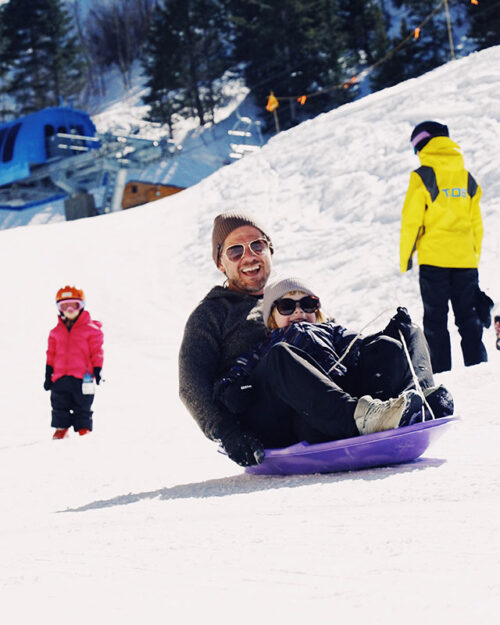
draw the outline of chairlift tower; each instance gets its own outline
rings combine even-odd
[[[261,130],[261,122],[239,114],[238,110],[236,110],[237,119],[232,129],[227,132],[231,137],[235,137],[235,142],[230,143],[231,152],[229,153],[229,157],[234,160],[238,160],[242,158],[247,154],[254,152],[260,149],[264,143]]]

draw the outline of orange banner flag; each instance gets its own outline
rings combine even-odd
[[[268,95],[268,100],[265,108],[270,112],[273,112],[279,105],[278,99],[275,97],[273,92],[271,91],[269,97]]]
[[[357,82],[357,80],[356,76],[352,76],[346,83],[344,83],[343,87],[346,89]]]

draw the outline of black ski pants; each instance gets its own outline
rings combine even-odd
[[[57,428],[69,428],[73,426],[74,430],[85,429],[92,430],[93,423],[91,407],[94,399],[94,395],[84,395],[82,392],[82,380],[71,376],[64,376],[55,381],[51,390],[51,397],[52,417],[51,426]]]
[[[253,373],[252,382],[256,391],[256,400],[241,417],[243,424],[262,441],[265,447],[284,447],[304,440],[310,443],[316,443],[358,436],[359,432],[354,421],[354,413],[359,396],[368,395],[383,400],[399,396],[402,392],[415,386],[411,371],[401,341],[379,334],[368,339],[362,347],[358,366],[345,377],[332,380],[314,359],[301,349],[284,343],[275,344],[259,363]],[[422,331],[415,325],[407,333],[406,342],[412,364],[420,385],[424,389],[434,385],[428,349]]]
[[[312,358],[304,351],[294,346],[278,342],[260,361],[253,373],[252,382],[257,394],[256,399],[248,410],[241,417],[242,422],[261,440],[265,447],[284,447],[305,440],[311,443],[347,438],[359,435],[353,416],[357,401],[335,384]]]
[[[434,373],[451,370],[452,365],[450,337],[448,329],[448,303],[451,302],[457,328],[460,335],[464,364],[468,366],[487,361],[487,352],[482,340],[482,332],[483,328],[475,308],[476,293],[478,286],[478,271],[474,268],[445,268],[428,265],[421,265],[419,269],[419,281],[424,310],[423,327],[430,351],[432,366]]]
[[[399,396],[403,391],[415,388],[415,382],[401,338],[389,337],[381,332],[370,337],[366,337],[361,348],[358,366],[349,377],[345,386],[353,396],[370,395],[375,398],[385,400]],[[423,390],[434,386],[435,382],[433,376],[429,351],[426,340],[422,331],[417,325],[406,326],[403,337],[419,387]]]

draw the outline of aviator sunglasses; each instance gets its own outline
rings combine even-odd
[[[247,246],[253,254],[259,256],[264,254],[269,248],[269,244],[267,240],[263,238],[254,240],[247,244],[236,244],[228,247],[222,254],[226,256],[227,259],[232,262],[237,262],[244,256]]]
[[[275,303],[276,308],[281,315],[286,316],[291,316],[295,311],[298,304],[304,313],[314,313],[318,311],[320,307],[320,301],[318,297],[312,296],[303,296],[300,300],[296,300],[289,298],[278,299]]]

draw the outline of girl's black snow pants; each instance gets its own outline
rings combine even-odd
[[[256,400],[248,410],[241,417],[242,422],[262,441],[265,447],[283,447],[305,440],[311,443],[334,440],[357,436],[358,432],[353,416],[357,401],[349,395],[330,379],[314,360],[307,355],[303,350],[285,343],[278,343],[272,347],[257,366],[252,375],[252,381],[257,394]]]
[[[240,416],[242,423],[261,440],[265,447],[284,447],[304,440],[310,443],[317,443],[354,437],[359,435],[354,419],[354,413],[359,396],[368,395],[383,400],[398,396],[404,391],[415,387],[414,381],[402,343],[394,338],[379,334],[367,339],[361,350],[358,366],[346,375],[333,381],[313,358],[299,348],[283,343],[275,344],[258,364],[252,375],[252,383],[256,392],[256,400],[247,411]],[[406,342],[413,368],[422,390],[434,385],[428,349],[423,333],[417,326],[412,325],[406,333]]]
[[[401,340],[380,333],[365,339],[360,351],[360,356],[357,368],[347,376],[349,381],[345,387],[352,394],[358,397],[368,395],[383,400],[399,396],[403,391],[415,388],[415,384],[408,360]],[[411,363],[421,389],[423,390],[434,385],[430,356],[426,340],[422,331],[418,326],[413,324],[405,329],[404,336]]]
[[[82,380],[71,376],[63,376],[54,382],[51,391],[51,395],[52,417],[51,426],[57,428],[69,428],[73,426],[74,430],[85,429],[92,430],[93,423],[91,407],[94,399],[94,395],[84,395],[82,392]]]

